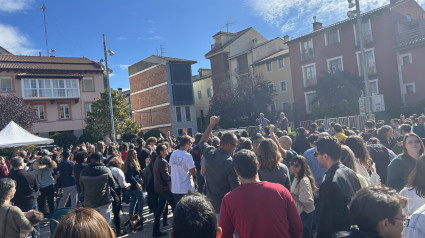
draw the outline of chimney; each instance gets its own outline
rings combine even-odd
[[[122,88],[118,88],[118,91],[121,95],[122,93]]]
[[[289,35],[285,35],[283,38],[285,43],[286,42],[289,41]]]
[[[400,1],[398,0],[390,0],[390,5],[394,5],[398,2]]]
[[[313,31],[320,30],[322,28],[322,24],[321,22],[317,22],[316,20],[316,16],[313,16],[314,21],[313,24]]]

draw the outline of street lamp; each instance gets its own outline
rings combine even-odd
[[[116,142],[115,132],[114,121],[113,109],[111,93],[111,89],[109,77],[109,72],[107,55],[108,52],[110,56],[113,56],[115,53],[113,51],[109,50],[107,50],[106,43],[105,34],[103,34],[103,44],[104,48],[105,64],[105,69],[107,78],[108,90],[109,103],[110,111],[111,129],[111,133],[112,141],[115,142]]]
[[[353,8],[355,5],[356,9],[348,12],[347,15],[350,19],[353,19],[355,14],[357,18],[357,27],[361,52],[361,61],[362,65],[363,73],[365,88],[365,98],[366,96],[365,104],[365,108],[366,114],[370,113],[373,111],[371,109],[369,88],[368,75],[366,63],[366,59],[364,46],[363,29],[362,20],[359,3],[359,0],[348,0],[349,5],[348,8]]]

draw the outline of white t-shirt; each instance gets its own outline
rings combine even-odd
[[[171,154],[169,164],[171,167],[171,192],[177,194],[187,194],[189,190],[193,192],[195,191],[195,187],[192,176],[189,174],[189,170],[195,167],[192,155],[182,150],[176,150]]]

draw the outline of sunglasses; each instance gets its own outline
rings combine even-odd
[[[292,162],[290,164],[291,167],[295,167],[296,168],[300,167],[300,164]]]
[[[317,155],[322,155],[322,153],[315,151],[314,154],[315,157],[319,156]]]
[[[403,221],[403,225],[406,227],[409,225],[410,221],[410,219],[406,217],[400,218],[395,217],[394,219]]]

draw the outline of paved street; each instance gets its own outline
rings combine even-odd
[[[131,232],[130,234],[120,237],[134,237],[143,238],[152,237],[153,222],[154,218],[153,213],[149,214],[149,210],[147,206],[147,204],[144,208],[144,216],[147,220],[144,223],[144,230],[137,233],[132,234]],[[41,232],[42,238],[46,238],[51,236],[49,230],[49,226],[46,226],[41,228]],[[172,223],[172,212],[169,216],[168,223],[171,224],[164,229],[162,226],[162,218],[161,221],[161,230],[165,232],[169,232],[171,231]],[[127,218],[128,220],[128,215],[121,215],[121,222],[124,222]],[[123,210],[126,214],[127,213],[129,208],[128,204],[123,206]],[[169,237],[167,236],[162,236],[165,237]],[[171,207],[169,210],[171,211]]]

